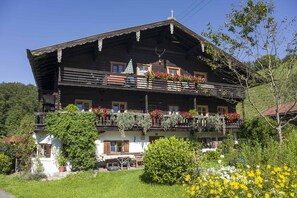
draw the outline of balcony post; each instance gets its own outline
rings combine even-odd
[[[145,96],[145,113],[148,113],[148,93],[146,93]]]
[[[197,110],[197,98],[195,96],[193,101],[194,105],[194,109]]]

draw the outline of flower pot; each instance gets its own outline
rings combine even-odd
[[[59,172],[65,172],[65,166],[60,166],[59,168]]]

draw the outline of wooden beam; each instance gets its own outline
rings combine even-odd
[[[170,33],[173,34],[174,34],[174,26],[171,22],[170,27]]]
[[[101,38],[99,39],[98,40],[98,51],[101,52],[102,50],[103,43],[103,39]]]
[[[136,34],[136,41],[139,42],[140,40],[140,31],[137,31]]]
[[[145,113],[148,113],[149,109],[148,111],[148,93],[145,93]]]
[[[61,48],[57,50],[57,59],[58,63],[61,63],[62,57],[62,49]]]
[[[194,101],[193,99],[194,105],[194,109],[197,110],[197,97],[194,97]]]

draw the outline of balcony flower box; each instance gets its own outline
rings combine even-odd
[[[163,118],[163,112],[162,114],[161,110],[157,109],[155,110],[154,110],[150,112],[149,111],[150,118],[151,116],[152,125],[155,126],[160,126],[161,122]]]
[[[240,119],[240,115],[236,112],[227,112],[229,113],[225,113],[224,116],[227,124],[230,124],[235,123],[239,120],[237,119]]]

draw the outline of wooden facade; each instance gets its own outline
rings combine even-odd
[[[125,110],[141,113],[147,113],[155,109],[159,109],[166,113],[173,111],[188,111],[202,106],[207,108],[207,113],[212,114],[220,113],[220,107],[229,112],[235,112],[236,103],[244,100],[244,90],[238,85],[229,83],[228,77],[220,75],[219,71],[213,70],[205,63],[199,60],[197,56],[208,56],[204,50],[204,39],[173,19],[125,29],[97,35],[31,51],[27,50],[28,56],[39,91],[39,97],[43,104],[41,111],[51,111],[64,108],[69,104],[80,104],[83,108],[100,107],[113,108],[114,104],[121,104]],[[203,84],[187,83],[161,80],[152,80],[145,77],[142,72],[145,66],[147,71],[160,72],[175,72],[180,75],[202,75],[208,80]],[[132,72],[125,73],[130,61],[132,65]]]

